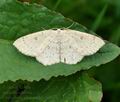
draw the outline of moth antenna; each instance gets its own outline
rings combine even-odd
[[[74,22],[69,26],[68,25],[67,29],[71,28],[75,23]]]
[[[59,29],[57,27],[53,28],[51,28],[52,30]]]
[[[42,30],[47,30],[43,27],[41,27]]]
[[[71,25],[65,28],[66,27],[61,27],[61,29],[68,29],[72,27],[75,23],[73,22]],[[54,29],[59,29],[57,27],[55,28],[51,28]]]

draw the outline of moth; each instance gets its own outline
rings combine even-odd
[[[89,56],[94,54],[106,43],[102,39],[94,35],[92,35],[88,33],[78,31],[69,29],[55,29],[57,30],[49,29],[51,30],[46,30],[37,32],[35,33],[29,34],[25,36],[18,38],[13,44],[21,53],[28,56],[35,57],[37,61],[43,64],[44,65],[50,65],[58,63],[73,64],[75,64],[81,61],[85,56]]]

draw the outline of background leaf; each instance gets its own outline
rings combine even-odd
[[[110,43],[106,43],[106,45],[102,48],[101,48],[99,52],[91,56],[87,57],[86,57],[79,63],[75,65],[60,64],[56,64],[51,66],[46,67],[39,63],[33,58],[29,57],[23,55],[14,48],[12,44],[14,39],[18,38],[19,37],[33,32],[41,30],[46,27],[46,29],[54,28],[59,27],[61,28],[70,26],[70,25],[74,22],[64,17],[60,14],[53,12],[42,6],[41,5],[21,3],[13,0],[8,0],[10,1],[6,1],[6,3],[0,7],[0,25],[1,23],[0,30],[0,39],[1,37],[0,44],[0,82],[4,82],[5,81],[10,80],[14,81],[19,79],[32,81],[35,80],[45,79],[47,80],[52,77],[62,75],[66,76],[74,73],[81,70],[85,70],[90,68],[94,66],[98,66],[102,64],[104,64],[112,60],[117,57],[120,53],[120,48]],[[84,26],[77,24],[79,23],[74,23],[73,27],[72,25],[72,29],[73,29],[86,32],[90,32]],[[6,39],[7,40],[2,40],[2,39]]]
[[[64,28],[68,27],[73,24],[73,20],[72,22],[71,20],[66,18],[60,14],[58,13],[53,12],[41,5],[33,4],[22,3],[15,0],[9,0],[4,3],[4,5],[0,6],[0,38],[3,39],[13,40],[17,39],[17,38],[27,34],[39,31],[46,29],[57,28]],[[71,28],[71,29],[75,29],[80,31],[89,32],[85,27],[75,22],[75,23]]]
[[[38,82],[35,81],[31,83],[30,82],[22,81],[18,81],[14,83],[10,81],[0,85],[0,96],[1,102],[39,102],[37,101],[42,102],[100,102],[101,98],[102,98],[102,94],[101,89],[102,91],[101,84],[96,81],[95,80],[90,78],[87,74],[83,73],[77,73],[77,74],[70,76],[65,78],[65,77],[52,78],[52,79],[46,82],[47,81],[42,80]],[[9,88],[8,86],[9,84]],[[18,91],[19,89],[19,93]]]

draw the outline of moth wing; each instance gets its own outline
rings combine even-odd
[[[69,37],[65,37],[70,39],[69,40],[65,42],[66,41],[62,41],[65,43],[62,43],[62,49],[61,62],[69,64],[76,64],[76,63],[81,61],[85,56],[88,56],[93,54],[97,52],[105,43],[102,39],[96,36],[90,34],[77,31],[73,30],[65,30],[62,32],[68,36]]]
[[[105,43],[104,40],[99,37],[98,37],[94,35],[82,32],[78,31],[75,31],[71,30],[69,34],[70,34],[70,35],[74,40],[74,41],[77,45],[76,51],[77,50],[81,55],[86,56],[88,56],[93,54],[97,52]]]
[[[49,41],[53,39],[54,37],[54,33],[56,33],[52,30],[44,30],[46,31],[42,31],[34,33],[21,37],[14,42],[13,45],[22,53],[26,55],[34,57],[38,55],[39,53],[43,51],[46,46],[48,45]]]
[[[46,31],[41,31],[36,33],[30,34],[20,38],[14,42],[14,46],[21,52],[26,55],[34,57],[41,63],[45,65],[49,65],[61,62],[69,64],[76,64],[76,63],[81,61],[85,56],[91,55],[97,52],[105,43],[102,39],[96,36],[81,32],[73,30],[61,30],[60,29],[58,34],[58,31],[50,30],[44,30]],[[59,36],[60,37],[60,39],[58,40]],[[59,33],[61,35],[58,36]]]
[[[59,51],[59,47],[58,43],[55,43],[58,41],[54,41],[57,39],[53,39],[55,40],[50,41],[48,45],[46,46],[42,52],[40,52],[38,56],[36,56],[37,61],[38,61],[43,64],[46,65],[50,65],[55,64],[60,62],[60,56]]]

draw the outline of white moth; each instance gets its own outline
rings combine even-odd
[[[102,39],[96,36],[86,33],[74,30],[66,29],[63,30],[61,29],[54,30],[50,29],[51,30],[46,30],[38,32],[24,36],[16,40],[13,45],[22,53],[25,55],[35,57],[37,61],[43,64],[44,65],[51,65],[56,63],[60,63],[60,62],[68,64],[76,64],[76,63],[81,61],[85,56],[88,56],[93,54],[97,52],[105,43]]]

